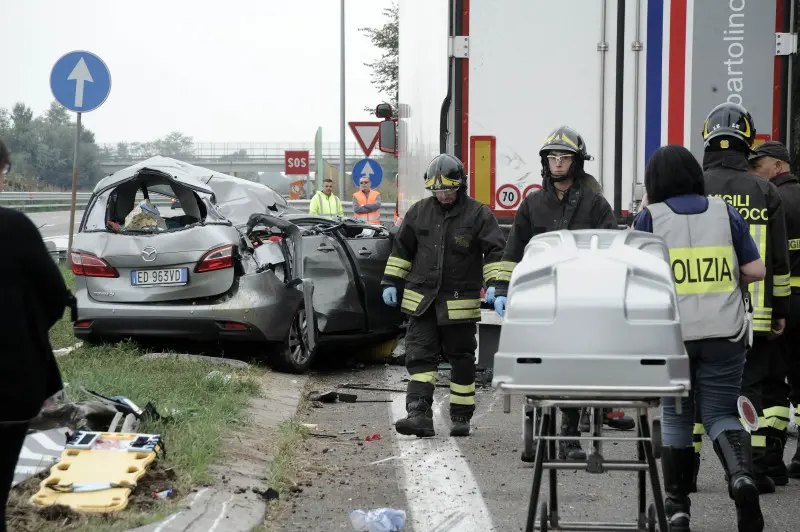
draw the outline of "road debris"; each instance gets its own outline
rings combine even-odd
[[[350,521],[356,532],[394,532],[402,530],[405,527],[406,515],[405,511],[391,508],[381,508],[367,512],[360,510],[355,510],[350,513]]]

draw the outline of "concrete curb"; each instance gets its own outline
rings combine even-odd
[[[303,376],[269,373],[261,380],[261,397],[255,398],[249,412],[254,421],[242,430],[244,438],[234,438],[229,447],[228,458],[225,463],[215,468],[219,481],[215,486],[197,489],[182,501],[183,508],[160,522],[129,530],[128,532],[247,532],[262,524],[266,513],[266,501],[252,489],[265,490],[264,476],[271,459],[266,443],[268,435],[275,432],[282,421],[292,418],[296,412],[308,377]],[[262,439],[256,446],[247,444]]]

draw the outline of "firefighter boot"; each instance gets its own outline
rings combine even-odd
[[[690,493],[697,493],[697,480],[699,472],[700,464],[700,453],[693,448],[694,454],[693,472],[691,485],[690,488]]]
[[[613,411],[610,409],[604,409],[603,414],[603,423],[613,429],[628,431],[635,429],[635,422],[633,418],[625,414],[621,411]]]
[[[752,471],[759,493],[764,494],[774,493],[776,489],[774,480],[767,474],[766,459],[766,447],[751,447],[751,453],[753,466]],[[728,480],[727,473],[726,474],[726,480]]]
[[[783,459],[784,452],[787,436],[785,431],[768,428],[766,438],[766,453],[764,461],[767,475],[771,478],[776,486],[783,486],[788,484],[789,477],[787,468]]]
[[[666,496],[665,501],[665,509],[669,523],[669,531],[674,532],[690,532],[690,502],[689,495],[692,481],[694,464],[694,447],[683,448],[671,447],[662,447],[661,458]]]
[[[418,437],[431,437],[435,436],[432,411],[431,406],[431,402],[423,398],[415,398],[407,403],[408,416],[399,420],[395,423],[396,430],[399,434],[408,435],[414,435]]]
[[[587,459],[586,453],[583,450],[579,440],[575,439],[559,441],[559,459],[563,460],[582,461]],[[578,428],[580,413],[579,409],[566,408],[562,410],[561,436],[581,436]]]
[[[792,458],[790,463],[787,469],[788,475],[791,478],[800,479],[800,440],[798,440],[796,452]]]
[[[457,437],[464,437],[470,435],[470,417],[461,415],[451,415],[451,425],[450,436]]]
[[[728,430],[722,432],[713,443],[714,449],[722,464],[729,482],[728,490],[730,498],[735,502],[737,512],[738,532],[761,532],[764,528],[764,522],[759,501],[759,488],[754,479],[754,468],[750,436],[745,430]]]

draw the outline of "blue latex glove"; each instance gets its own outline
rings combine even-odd
[[[484,299],[486,303],[491,305],[494,303],[495,299],[495,288],[494,286],[490,286],[485,293],[485,297]]]
[[[506,308],[507,298],[506,296],[497,296],[494,302],[494,307],[497,313],[502,317],[504,317]]]
[[[385,288],[382,295],[384,303],[389,306],[393,307],[397,305],[397,291],[396,287],[390,287]]]

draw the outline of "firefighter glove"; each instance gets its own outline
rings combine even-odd
[[[494,307],[497,313],[502,317],[504,317],[506,308],[507,298],[506,296],[497,296],[494,302]]]
[[[396,287],[386,287],[383,291],[383,299],[385,304],[393,307],[397,305],[397,291]]]
[[[494,304],[495,300],[495,288],[494,286],[490,286],[487,290],[485,294],[485,298],[484,299],[486,303],[490,305]]]

